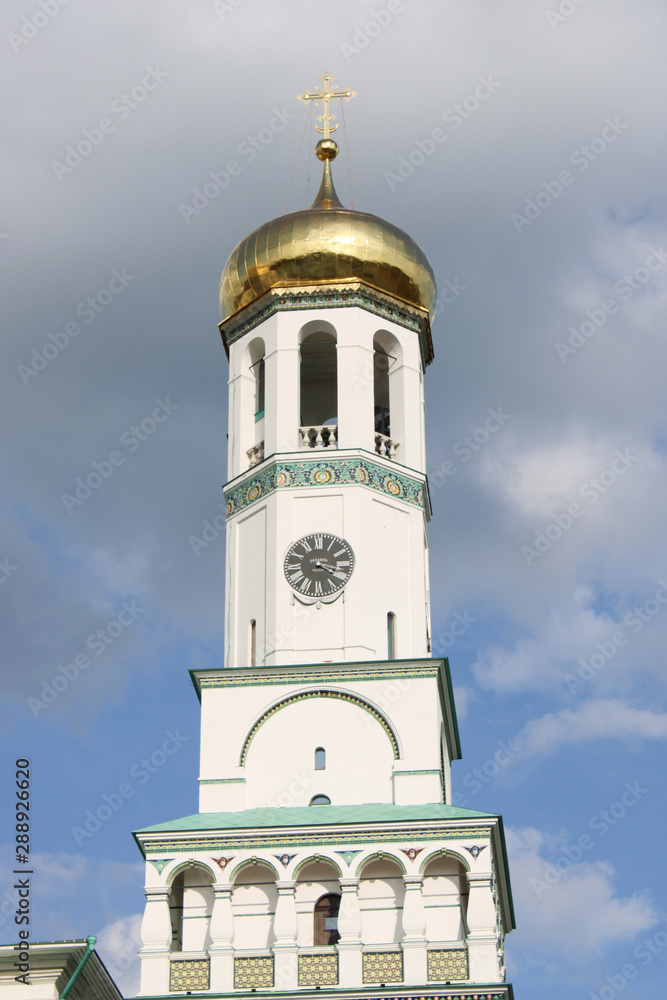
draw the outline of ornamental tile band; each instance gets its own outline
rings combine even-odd
[[[428,316],[424,311],[405,303],[401,303],[370,286],[356,283],[296,288],[273,288],[254,304],[219,325],[226,352],[231,344],[253,330],[271,316],[279,312],[309,309],[344,308],[359,307],[390,322],[396,323],[418,334],[423,362],[426,367],[433,359],[433,346]]]
[[[428,950],[427,957],[427,977],[429,982],[447,982],[457,980],[465,981],[469,978],[467,949],[460,948],[458,949],[440,949]]]
[[[197,960],[172,960],[170,964],[170,979],[169,992],[193,991],[203,991],[209,989],[209,959],[199,959]]]
[[[337,457],[333,456],[321,461],[311,460],[273,463],[238,486],[233,486],[225,493],[227,505],[227,517],[232,517],[254,503],[279,489],[286,488],[351,485],[361,484],[422,509],[426,509],[425,486],[422,481],[388,469],[368,459]]]
[[[306,849],[340,845],[340,835],[336,836],[317,834],[311,836],[292,836],[282,833],[278,840],[275,835],[261,839],[253,839],[243,840],[230,834],[226,837],[212,836],[208,830],[197,839],[184,840],[173,838],[145,843],[146,853],[162,853],[166,850],[173,852],[209,852],[224,850],[269,850],[276,847]],[[420,831],[419,836],[422,841],[435,841],[458,840],[491,835],[491,830],[483,828],[450,830],[443,826],[436,829]],[[393,833],[383,830],[380,838],[377,833],[355,834],[355,843],[388,844],[396,842],[404,842],[415,835],[413,831],[408,832],[404,830]]]
[[[251,989],[274,987],[274,961],[272,956],[253,956],[249,957],[234,957],[234,988]]]
[[[299,987],[334,986],[338,985],[338,955],[334,954],[328,954],[300,955],[298,961],[298,983]]]
[[[395,983],[403,981],[403,970],[402,953],[398,951],[384,951],[380,952],[364,952],[362,960],[363,964],[362,984],[380,984],[390,982]]]

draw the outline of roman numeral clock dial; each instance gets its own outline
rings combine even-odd
[[[354,567],[354,555],[350,546],[345,540],[333,535],[316,533],[305,536],[292,544],[285,557],[284,564],[285,578],[297,597],[304,603],[324,602],[329,603],[338,597],[351,577]]]

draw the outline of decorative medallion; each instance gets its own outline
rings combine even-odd
[[[174,860],[173,858],[166,858],[162,859],[147,859],[157,870],[158,874],[162,874],[162,873],[165,868],[170,862]]]
[[[424,848],[418,849],[413,848],[409,849],[401,849],[402,853],[405,853],[410,860],[414,861],[418,854],[422,852]]]
[[[361,849],[358,850],[350,850],[344,851],[338,850],[334,852],[342,857],[345,861],[349,868],[351,863],[358,854],[361,853]]]
[[[465,847],[465,849],[471,854],[474,859],[477,859],[481,852],[485,849],[487,845],[478,846],[474,845],[471,847]]]
[[[216,858],[211,859],[216,862],[223,871],[229,863],[233,860],[235,856],[226,857],[222,857]]]
[[[291,861],[297,855],[293,854],[292,855],[285,853],[281,855],[274,855],[275,858],[280,861],[283,866],[287,867]]]

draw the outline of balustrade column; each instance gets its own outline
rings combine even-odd
[[[142,946],[140,953],[141,961],[141,995],[162,995],[168,993],[169,981],[169,965],[172,936],[172,929],[169,905],[169,890],[163,886],[158,888],[145,888],[146,906],[141,930]]]
[[[274,933],[275,941],[273,947],[275,966],[275,982],[282,989],[292,989],[297,987],[298,978],[297,971],[297,937],[298,927],[295,897],[295,882],[277,882],[276,887],[278,895],[274,919]]]
[[[217,884],[213,886],[214,898],[209,928],[211,942],[209,950],[210,956],[210,987],[213,992],[231,992],[233,988],[233,947],[232,943],[234,930],[232,902],[232,888],[230,884]]]
[[[340,936],[337,947],[339,952],[339,986],[358,988],[362,986],[362,965],[361,916],[358,894],[359,879],[341,879],[339,883],[341,890],[341,899],[338,917],[338,929]]]
[[[404,983],[412,985],[426,983],[427,967],[426,942],[425,934],[426,926],[426,918],[422,894],[423,877],[419,876],[404,876],[405,894],[404,898],[402,920],[403,938],[402,942],[404,970]]]

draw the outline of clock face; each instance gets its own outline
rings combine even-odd
[[[310,599],[327,599],[338,593],[350,579],[354,566],[354,555],[350,546],[346,541],[332,534],[308,534],[291,545],[284,560],[284,571],[288,584],[299,594]]]

